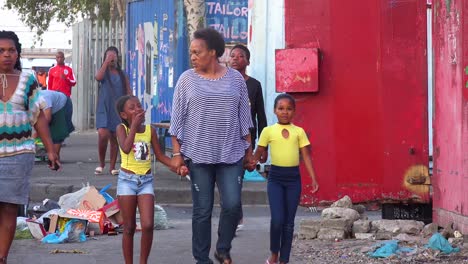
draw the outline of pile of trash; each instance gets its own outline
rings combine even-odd
[[[86,241],[87,237],[93,237],[96,235],[116,235],[123,230],[123,219],[119,207],[118,200],[114,198],[106,192],[111,187],[111,183],[98,191],[95,187],[88,184],[75,192],[62,195],[57,202],[46,198],[41,205],[37,205],[32,208],[36,212],[45,211],[40,217],[25,218],[23,217],[17,217],[17,239],[30,238],[27,233],[44,243],[56,244],[61,243],[82,242]],[[155,229],[165,229],[169,228],[167,216],[163,208],[159,205],[155,205]]]

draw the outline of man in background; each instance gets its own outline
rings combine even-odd
[[[50,68],[48,75],[48,90],[58,91],[64,93],[67,97],[71,97],[71,88],[76,84],[75,77],[73,71],[71,67],[65,65],[65,60],[63,52],[59,51],[56,55],[56,59],[57,65]]]

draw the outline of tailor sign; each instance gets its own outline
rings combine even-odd
[[[223,34],[226,43],[247,43],[248,15],[248,0],[223,0],[219,1],[206,1],[206,17],[207,25],[217,30]]]

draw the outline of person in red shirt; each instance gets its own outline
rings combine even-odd
[[[59,51],[56,55],[56,59],[57,65],[51,68],[50,68],[48,76],[49,76],[48,81],[48,90],[52,90],[57,91],[64,93],[67,97],[71,97],[71,89],[76,83],[74,74],[72,68],[64,64],[64,60],[65,60],[63,52]]]

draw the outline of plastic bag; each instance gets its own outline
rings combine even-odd
[[[397,240],[391,240],[381,243],[379,246],[375,251],[371,252],[368,253],[370,257],[377,258],[386,258],[391,256],[395,254],[396,255],[413,252],[414,250],[413,248],[405,247],[401,247],[398,245],[399,241]]]
[[[106,192],[112,185],[113,184],[109,184],[107,185],[100,190],[99,192],[105,199],[107,204],[109,204],[113,202],[114,200],[114,198]]]
[[[254,170],[250,172],[247,170],[245,170],[244,177],[244,181],[253,182],[263,182],[267,180],[259,174],[261,173],[257,172],[259,171]]]
[[[159,230],[164,230],[169,228],[169,225],[167,215],[165,211],[162,206],[156,205],[153,207],[155,208],[154,219],[154,229]]]
[[[432,249],[439,250],[444,253],[446,254],[455,253],[453,252],[458,252],[461,250],[458,248],[453,248],[452,246],[445,237],[444,237],[439,233],[435,233],[429,240],[428,244],[426,246]]]
[[[51,214],[52,215],[59,215],[65,213],[66,211],[62,209],[53,209],[48,211],[42,215],[37,219],[37,222],[42,223],[44,223],[44,218],[49,218]]]
[[[29,229],[27,225],[26,220],[29,218],[23,217],[17,217],[16,224],[17,222],[16,226],[16,230],[22,231],[23,230],[27,230]]]
[[[381,244],[381,247],[380,247],[373,252],[370,253],[370,257],[377,258],[386,258],[394,254],[396,254],[398,247],[398,241],[396,240],[390,240],[392,241],[385,242]]]
[[[80,202],[86,193],[88,192],[90,188],[89,183],[88,185],[83,187],[79,190],[75,192],[62,195],[59,199],[58,203],[61,208],[65,210],[71,209],[75,209],[79,207]]]
[[[85,233],[86,227],[86,221],[81,220],[77,219],[72,219],[66,223],[64,230],[62,233],[57,232],[46,236],[41,240],[43,243],[52,244],[66,243],[78,242],[82,242],[86,241],[86,237]]]

